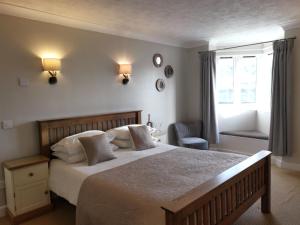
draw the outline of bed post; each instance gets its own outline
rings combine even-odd
[[[141,124],[142,122],[141,115],[141,111],[137,111],[136,114],[136,122],[137,124]]]
[[[50,158],[51,156],[49,148],[49,131],[47,122],[38,121],[39,128],[39,132],[40,150],[40,154],[46,156],[46,157]]]
[[[271,209],[271,155],[269,155],[265,160],[264,170],[265,186],[265,193],[261,198],[261,209],[262,213],[270,213]]]
[[[165,213],[166,225],[175,225],[174,220],[174,214],[171,212],[166,210]]]

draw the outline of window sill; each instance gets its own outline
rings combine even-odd
[[[268,135],[265,134],[261,132],[254,130],[250,130],[252,131],[223,131],[219,133],[222,135],[236,136],[241,137],[252,138],[264,140],[268,140],[269,139]]]

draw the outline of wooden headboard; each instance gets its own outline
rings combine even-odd
[[[98,115],[77,117],[69,118],[58,119],[43,121],[38,121],[39,128],[40,150],[40,154],[44,155],[51,158],[51,151],[50,146],[54,144],[65,137],[72,135],[89,130],[100,130],[105,131],[113,128],[131,124],[141,124],[141,110],[138,111],[134,111],[114,113]]]

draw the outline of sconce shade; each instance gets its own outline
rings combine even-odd
[[[51,84],[52,85],[57,83],[57,79],[56,74],[57,76],[57,71],[60,71],[61,67],[61,63],[60,59],[54,58],[44,58],[43,60],[42,58],[43,69],[44,71],[48,71],[48,72],[50,75],[49,80],[49,84]]]
[[[60,59],[52,58],[44,58],[43,61],[43,67],[44,71],[59,71],[61,68],[61,63]]]
[[[119,74],[122,75],[131,75],[132,73],[132,65],[130,64],[120,64],[119,67]]]

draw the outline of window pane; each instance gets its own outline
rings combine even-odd
[[[239,79],[240,93],[240,102],[243,103],[256,103],[256,89],[257,69],[257,61],[256,57],[244,57],[238,61],[237,66],[237,74]]]
[[[233,58],[220,58],[217,65],[217,81],[218,99],[218,103],[233,103],[234,101],[234,81],[233,62]]]

